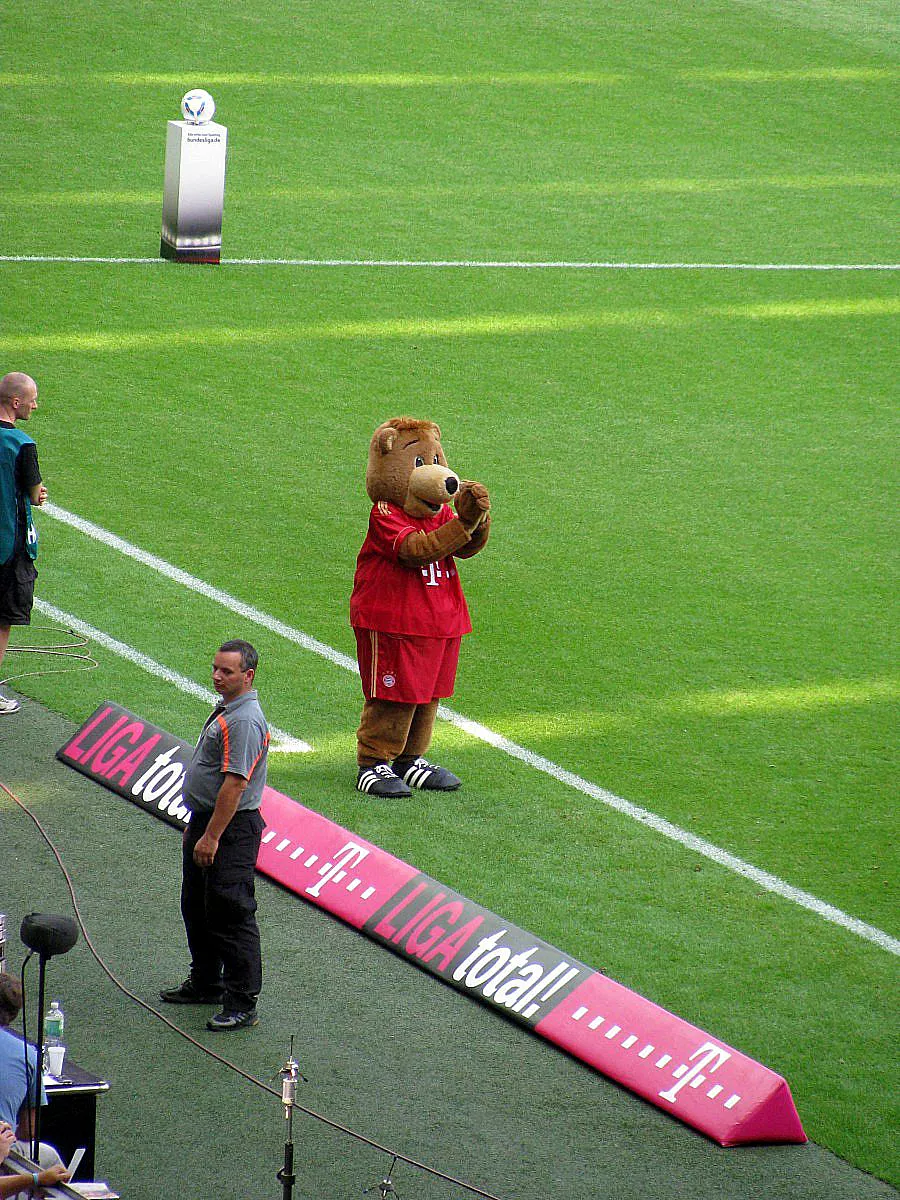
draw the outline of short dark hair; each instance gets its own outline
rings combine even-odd
[[[241,655],[241,671],[256,670],[258,663],[258,654],[253,645],[246,641],[237,639],[224,642],[220,647],[220,652],[236,652]]]
[[[14,977],[5,973],[0,973],[0,1026],[7,1026],[13,1022],[21,1010],[23,1003],[23,997],[21,983]]]

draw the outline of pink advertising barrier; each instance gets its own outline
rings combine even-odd
[[[566,964],[570,973],[578,966],[584,979],[533,1026],[535,1032],[726,1147],[750,1142],[799,1143],[807,1141],[786,1081],[771,1070],[627,988],[579,963]],[[259,869],[306,899],[322,907],[360,929],[403,887],[413,879],[427,879],[413,868],[285,796],[267,788],[262,810],[268,826],[258,862]],[[453,962],[464,960],[479,935],[473,934]],[[453,985],[452,972],[439,974]]]
[[[354,835],[318,813],[267,787],[264,792],[261,811],[267,825],[257,862],[257,869],[307,900],[322,907],[359,930],[378,908],[404,885],[419,874],[415,869],[365,840]]]
[[[266,824],[257,869],[302,898],[316,904],[452,986],[522,1024],[724,1146],[750,1142],[802,1142],[806,1140],[786,1082],[774,1072],[612,980],[281,793],[267,787],[261,808]],[[105,702],[56,753],[61,761],[165,822],[182,829],[190,816],[181,789],[193,747],[112,702]]]
[[[806,1139],[787,1084],[779,1075],[607,977],[594,973],[552,1010],[536,1027],[537,1032],[654,1104],[696,1128],[724,1146],[755,1142],[805,1143]]]

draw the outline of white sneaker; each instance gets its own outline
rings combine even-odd
[[[15,699],[5,697],[0,693],[0,714],[10,714],[18,711],[20,707],[19,701]]]

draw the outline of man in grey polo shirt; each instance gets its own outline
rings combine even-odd
[[[181,909],[192,959],[190,975],[180,986],[160,992],[162,1000],[174,1004],[222,1004],[222,1011],[207,1022],[209,1030],[228,1031],[258,1024],[256,1007],[262,979],[260,940],[256,918],[255,867],[264,825],[259,809],[265,784],[269,732],[253,683],[258,660],[257,652],[248,642],[236,640],[223,643],[213,661],[213,686],[222,699],[204,725],[185,776],[183,794],[192,814],[184,835]]]

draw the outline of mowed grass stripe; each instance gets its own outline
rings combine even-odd
[[[717,690],[678,694],[655,700],[633,701],[624,712],[582,710],[537,715],[531,712],[519,718],[507,718],[505,726],[513,731],[519,726],[532,735],[555,736],[568,728],[600,734],[616,728],[629,728],[649,718],[683,717],[687,715],[714,716],[784,714],[863,706],[876,702],[900,701],[900,678],[880,677],[857,681],[831,680],[815,684],[804,684],[723,691]]]
[[[267,87],[388,89],[486,87],[604,87],[633,84],[647,86],[647,74],[636,71],[556,70],[474,71],[470,72],[363,71],[355,72],[272,72],[220,71],[202,72],[202,87]],[[658,69],[652,73],[656,80],[667,78],[686,83],[723,83],[769,85],[849,83],[891,81],[900,76],[898,68],[825,64],[800,68],[692,68],[669,71]],[[100,71],[63,74],[52,72],[12,72],[0,77],[0,88],[70,86],[75,83],[131,87],[186,87],[186,73]]]
[[[809,300],[706,306],[691,310],[644,308],[566,313],[494,313],[479,316],[295,323],[281,325],[205,327],[202,334],[204,346],[293,342],[299,339],[358,340],[408,338],[448,338],[576,333],[605,328],[681,327],[706,321],[782,321],[894,316],[900,314],[900,298],[858,298],[839,300]],[[169,329],[139,331],[93,331],[0,336],[0,352],[15,355],[43,352],[88,352],[115,353],[196,345],[197,333],[194,329]]]
[[[476,196],[545,197],[560,195],[578,197],[612,197],[634,195],[686,195],[765,190],[824,191],[847,189],[893,190],[900,187],[900,174],[887,172],[878,174],[778,175],[731,177],[664,177],[619,179],[483,182],[474,181],[463,184],[436,183],[427,185],[369,184],[362,182],[351,187],[319,186],[303,182],[291,187],[240,189],[235,199],[245,202],[298,199],[334,202],[349,199],[371,198],[388,199],[397,198],[430,200],[457,197],[469,200]],[[0,203],[15,208],[33,208],[66,206],[161,205],[161,190],[110,189],[106,190],[69,190],[63,189],[29,191],[0,191]]]
[[[438,715],[453,726],[532,768],[582,793],[763,888],[872,943],[892,954],[900,956],[900,941],[885,932],[858,919],[659,816],[624,799],[518,744],[489,728],[441,704]],[[276,633],[346,670],[357,672],[355,660],[311,636],[215,587],[95,524],[52,503],[43,506],[47,514],[168,578],[231,610],[259,626]]]

